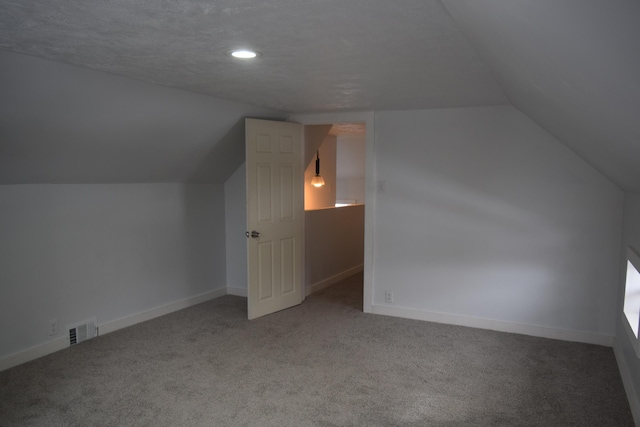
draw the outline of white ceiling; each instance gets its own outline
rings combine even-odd
[[[180,0],[171,1],[143,0],[85,0],[78,2],[55,0],[1,0],[0,5],[0,48],[12,51],[131,77],[154,83],[289,112],[314,112],[341,109],[398,109],[451,107],[504,104],[506,99],[487,68],[453,21],[439,0],[403,0],[399,3],[386,0]],[[238,61],[224,53],[237,48],[252,48],[263,53],[254,61]]]
[[[273,110],[251,110],[237,105],[235,115],[278,116],[278,111],[296,113],[345,110],[375,110],[461,107],[512,103],[621,187],[640,192],[640,2],[636,0],[367,0],[87,0],[80,2],[57,0],[0,0],[0,82],[1,144],[9,144],[10,159],[0,169],[11,163],[13,172],[0,173],[0,182],[76,182],[89,175],[65,176],[64,171],[84,162],[86,171],[104,168],[104,174],[91,176],[89,182],[184,181],[195,163],[235,116],[231,114],[215,129],[207,128],[207,114],[195,114],[201,104],[208,104],[209,114],[227,109],[226,105],[161,90],[155,92],[115,79],[85,77],[77,85],[78,94],[69,93],[78,75],[87,76],[64,63]],[[95,146],[74,145],[76,135],[61,131],[51,115],[72,126],[76,110],[85,120],[98,122],[104,134],[89,135],[89,129],[72,129]],[[178,129],[197,128],[200,132],[181,139],[182,153],[169,123],[186,104]],[[98,105],[93,90],[107,98],[113,93],[133,106],[113,114],[113,105]],[[263,54],[256,61],[237,61],[224,53],[239,47],[258,49]],[[150,173],[144,175],[143,157],[151,145],[166,154]],[[36,165],[52,169],[49,155],[58,160],[57,170],[34,179],[28,170]],[[149,118],[133,105],[152,110],[162,126],[143,125]],[[114,158],[112,162],[86,161],[102,152]],[[14,53],[55,61],[50,65],[24,59]],[[176,105],[171,108],[160,105],[165,94]],[[69,114],[56,111],[62,97]],[[91,111],[110,108],[104,116],[91,116]],[[23,123],[42,119],[37,129]],[[130,154],[126,165],[113,162]],[[48,147],[42,135],[54,135]],[[170,161],[182,158],[179,168]],[[131,112],[138,120],[127,120]]]

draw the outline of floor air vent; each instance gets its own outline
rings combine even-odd
[[[69,332],[69,344],[74,345],[87,340],[96,336],[96,319],[94,318],[76,324],[70,325],[67,328]]]

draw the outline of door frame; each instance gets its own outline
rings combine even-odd
[[[364,123],[366,128],[365,187],[366,185],[365,199],[364,242],[364,272],[363,295],[363,312],[372,313],[374,276],[373,271],[374,253],[376,189],[375,148],[374,122],[375,118],[374,112],[365,112],[343,112],[308,114],[292,114],[286,120],[306,125],[345,123]],[[307,293],[305,288],[303,295]]]

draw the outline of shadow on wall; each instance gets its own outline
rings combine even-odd
[[[219,141],[213,142],[210,150],[199,163],[188,180],[189,183],[201,183],[224,182],[244,161],[245,153],[244,134],[244,119],[239,119]]]
[[[214,290],[225,286],[226,274],[224,191],[223,184],[245,160],[245,121],[242,117],[232,126],[220,140],[211,142],[211,147],[207,154],[202,158],[189,178],[184,194],[184,235],[186,251],[183,255],[188,274],[186,286],[190,288],[196,288],[204,282],[209,282],[209,289]]]
[[[212,147],[199,163],[187,181],[189,183],[224,183],[238,168],[245,160],[246,151],[245,148],[245,118],[240,118],[219,141],[212,143]],[[280,121],[282,120],[259,117],[260,120],[271,120]]]
[[[305,216],[305,286],[308,292],[313,292],[329,284],[335,283],[334,279],[341,279],[354,273],[364,265],[364,205],[306,211]]]

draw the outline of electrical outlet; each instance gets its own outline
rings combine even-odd
[[[385,291],[385,303],[393,303],[393,292],[389,291]]]
[[[52,336],[57,334],[58,332],[58,323],[57,319],[53,319],[49,321],[49,336]]]

